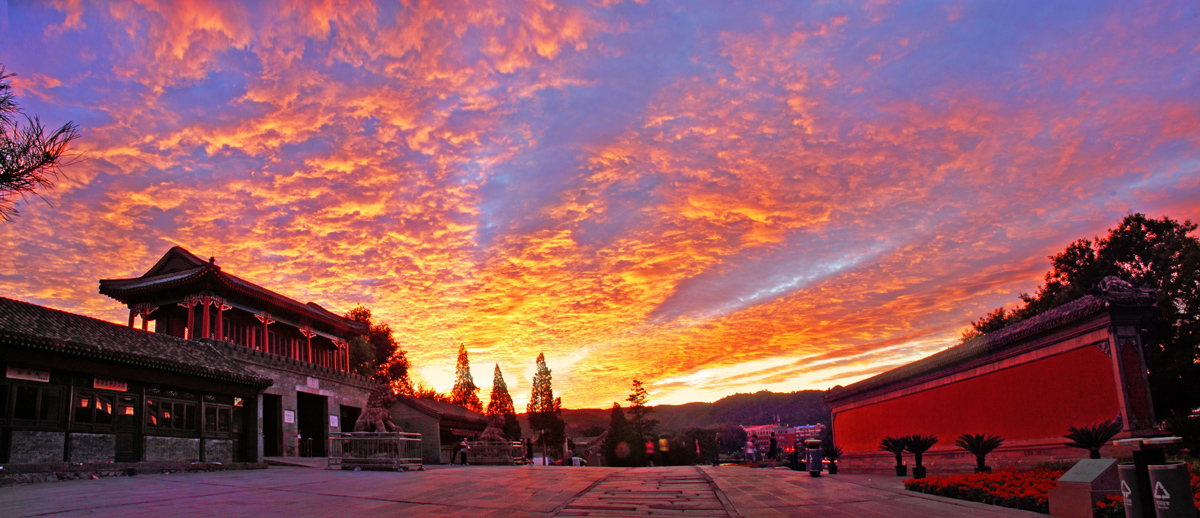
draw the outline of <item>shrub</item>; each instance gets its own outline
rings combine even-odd
[[[938,437],[931,435],[927,436],[921,435],[911,435],[906,437],[907,450],[914,454],[915,464],[915,468],[921,468],[923,455],[927,451],[938,442]]]
[[[1121,431],[1121,425],[1113,420],[1078,428],[1071,426],[1063,437],[1070,440],[1067,446],[1085,449],[1090,452],[1090,458],[1095,459],[1101,458],[1100,449]]]
[[[976,456],[977,463],[976,472],[986,472],[991,470],[986,465],[986,455],[1000,447],[1003,443],[1002,439],[999,435],[969,434],[965,433],[956,438],[955,445],[966,450]]]
[[[1168,432],[1183,439],[1183,447],[1187,448],[1190,456],[1195,459],[1200,459],[1200,417],[1180,417],[1167,420],[1164,427]]]
[[[889,436],[881,440],[879,447],[880,451],[887,451],[895,455],[896,465],[898,467],[903,465],[903,459],[902,454],[907,448],[907,437],[893,437]]]

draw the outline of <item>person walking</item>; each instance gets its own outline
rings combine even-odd
[[[470,448],[467,442],[465,436],[460,442],[458,446],[461,453],[462,458],[461,465],[468,465],[467,452]]]
[[[768,453],[768,457],[770,462],[770,466],[773,470],[776,466],[777,448],[777,441],[775,436],[775,432],[771,432],[769,443]]]
[[[755,448],[753,440],[748,438],[748,439],[744,447],[746,460],[751,463],[756,463],[755,452]]]

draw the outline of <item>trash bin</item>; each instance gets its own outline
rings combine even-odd
[[[1140,486],[1138,479],[1138,472],[1136,464],[1119,464],[1118,469],[1120,481],[1120,490],[1124,503],[1126,518],[1152,518],[1144,515],[1143,496],[1145,492]]]
[[[1190,470],[1188,464],[1181,462],[1174,462],[1165,464],[1148,466],[1150,485],[1157,518],[1197,518],[1197,511],[1193,499],[1190,482]]]
[[[823,459],[823,451],[821,447],[821,441],[817,440],[805,440],[804,443],[806,450],[806,462],[808,471],[812,477],[819,477],[822,471]]]

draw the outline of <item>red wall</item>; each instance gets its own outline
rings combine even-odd
[[[1112,371],[1111,359],[1096,347],[1086,347],[1062,354],[902,397],[837,413],[834,419],[835,442],[847,452],[876,451],[883,437],[915,434],[934,435],[941,439],[937,447],[950,446],[958,435],[965,433],[998,434],[1007,440],[1059,437],[1066,433],[1069,426],[1088,425],[1115,417],[1119,411],[1118,397]]]

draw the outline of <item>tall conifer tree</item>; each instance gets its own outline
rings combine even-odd
[[[503,378],[500,367],[497,363],[495,367],[493,385],[487,408],[487,416],[502,415],[504,419],[504,434],[507,439],[515,441],[521,439],[521,425],[516,415],[513,401]]]
[[[540,352],[536,361],[537,369],[533,381],[530,400],[527,407],[527,412],[531,428],[536,431],[541,432],[544,446],[556,446],[562,444],[565,431],[565,426],[561,414],[561,400],[553,395],[551,370],[546,365],[544,354]]]
[[[460,343],[456,371],[456,381],[451,393],[451,402],[476,412],[483,412],[482,404],[478,396],[479,389],[474,383],[470,372],[468,354],[464,344]]]

